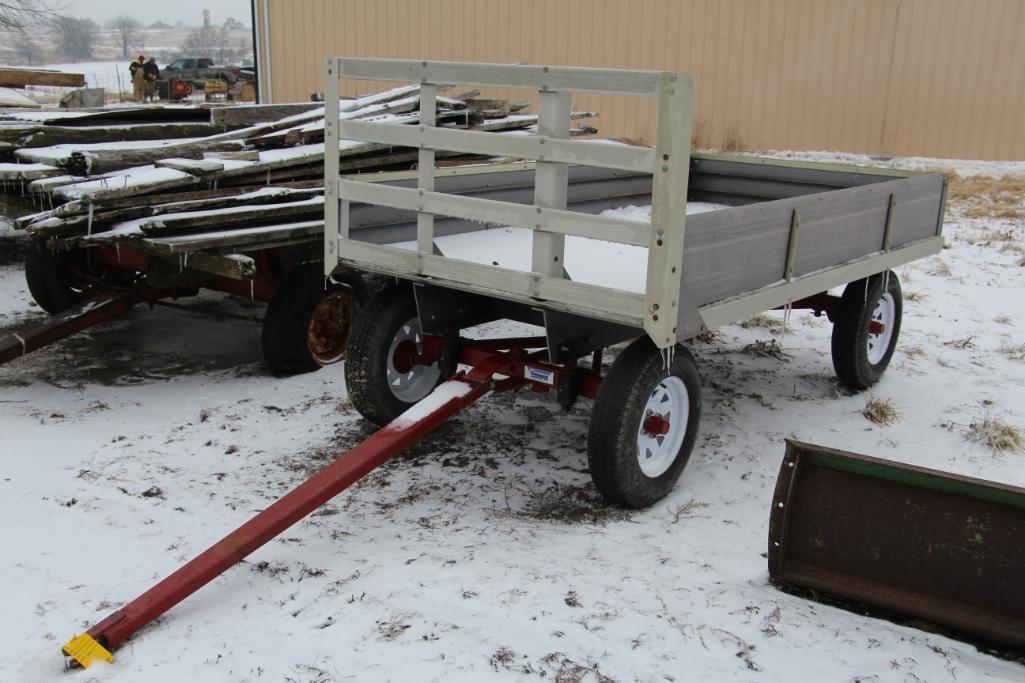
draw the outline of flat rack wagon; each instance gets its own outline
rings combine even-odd
[[[899,334],[902,306],[900,285],[891,268],[940,251],[946,179],[941,176],[690,154],[691,81],[679,73],[432,62],[328,58],[326,145],[352,139],[419,149],[417,181],[341,176],[334,154],[325,159],[324,275],[366,271],[394,276],[399,281],[369,298],[354,319],[345,364],[347,391],[358,412],[384,427],[160,582],[64,646],[63,652],[83,664],[112,657],[111,649],[453,415],[494,390],[554,390],[565,407],[581,395],[595,399],[588,439],[588,462],[597,488],[610,500],[629,507],[647,507],[666,495],[680,476],[692,450],[700,415],[700,382],[695,362],[683,343],[705,330],[777,307],[809,308],[833,320],[832,358],[840,380],[857,389],[873,384],[887,367]],[[436,126],[432,114],[438,85],[535,89],[540,101],[539,135],[497,136]],[[653,149],[568,138],[570,98],[575,91],[658,97],[658,138]],[[421,83],[421,118],[418,127],[340,120],[337,107],[340,78]],[[535,159],[535,166],[476,172],[435,182],[435,149]],[[511,225],[528,238],[527,254],[456,258],[455,240]],[[544,336],[477,340],[462,338],[461,331],[501,318],[543,326]],[[608,207],[608,199],[651,193],[651,222],[587,213]],[[643,255],[641,284],[632,289],[612,286],[630,248]],[[600,260],[598,277],[572,279],[581,240],[590,243],[585,257]],[[603,377],[602,349],[630,340]],[[687,200],[723,205],[717,210],[687,216]],[[597,173],[606,173],[612,191],[603,195]],[[580,179],[596,182],[581,194]],[[828,293],[845,284],[841,297]]]
[[[338,175],[329,159],[325,172],[324,268],[329,276],[344,268],[383,273],[416,285],[386,292],[368,303],[357,318],[349,344],[346,376],[353,404],[366,418],[383,425],[427,395],[474,343],[459,339],[459,331],[490,320],[509,319],[544,326],[545,338],[525,343],[507,343],[505,351],[537,349],[508,371],[519,379],[556,387],[563,403],[571,403],[587,381],[608,386],[597,393],[588,446],[592,475],[601,492],[616,502],[641,508],[664,496],[683,470],[695,437],[700,403],[698,373],[683,343],[704,331],[779,307],[810,308],[834,321],[832,360],[841,380],[858,390],[875,382],[886,368],[898,337],[902,305],[899,281],[889,269],[940,251],[946,182],[943,175],[773,161],[739,156],[690,154],[692,87],[689,76],[681,73],[364,59],[328,59],[327,101],[336,102],[340,78],[420,82],[424,110],[432,110],[433,88],[449,85],[533,89],[539,99],[539,135],[502,137],[435,126],[426,115],[417,127],[337,119],[337,112],[328,112],[327,141],[358,140],[420,149],[419,187],[396,187]],[[433,170],[435,149],[535,159],[533,200],[514,202],[437,192]],[[572,93],[657,97],[658,125],[654,148],[567,138]],[[566,209],[568,180],[598,168],[647,177],[651,194],[651,223]],[[515,225],[529,242],[529,266],[516,270],[486,259],[462,260],[446,255],[435,234],[435,216],[456,217],[465,231]],[[370,244],[349,226],[356,206],[368,204],[406,211],[415,245]],[[604,268],[611,283],[621,279],[613,271],[634,266],[646,272],[638,292],[602,282],[573,280],[566,268],[580,242],[576,237],[605,249]],[[616,359],[603,383],[599,374],[601,349],[632,339],[637,340]],[[723,208],[687,216],[687,201],[715,203]],[[612,243],[647,252],[641,263],[627,258]],[[828,290],[844,285],[844,296],[829,296]],[[579,359],[590,354],[595,362],[578,368]]]

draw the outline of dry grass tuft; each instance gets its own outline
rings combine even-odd
[[[404,614],[393,620],[383,621],[377,622],[378,633],[380,640],[391,641],[396,639],[412,626],[404,621],[413,615],[409,614]]]
[[[703,509],[708,508],[710,504],[705,502],[700,502],[693,499],[684,504],[676,506],[674,509],[670,510],[670,516],[669,523],[672,524],[678,523],[683,518],[692,518],[697,517],[696,512]]]
[[[1025,343],[1021,344],[1015,344],[1006,338],[1001,342],[1000,352],[1006,355],[1012,360],[1021,362],[1025,362]]]
[[[962,177],[950,168],[933,168],[928,171],[943,173],[948,178],[948,201],[952,208],[959,210],[964,217],[981,219],[988,218],[996,218],[1017,220],[1025,218],[1025,175],[1005,175],[1000,177],[980,176]]]
[[[971,349],[976,347],[974,340],[975,339],[974,335],[968,335],[970,336],[960,339],[949,340],[943,344],[946,346],[963,350],[967,349]]]
[[[932,266],[928,272],[932,275],[942,277],[949,278],[953,276],[953,272],[950,267],[946,262],[937,259],[933,262]]]
[[[972,421],[965,436],[970,441],[983,444],[997,452],[1015,452],[1019,453],[1025,451],[1025,436],[1015,427],[1004,422],[998,418],[985,416],[980,420]]]
[[[1013,324],[1013,320],[1009,315],[1003,314],[994,318],[993,321],[999,324],[1005,325],[1009,325]]]
[[[989,230],[985,231],[982,236],[983,239],[988,242],[994,242],[1015,243],[1017,240],[1017,234],[1014,228],[1003,228],[1005,229]],[[1009,245],[1004,245],[1005,249]]]
[[[899,412],[891,400],[875,397],[874,396],[869,398],[862,413],[867,419],[876,424],[882,426],[889,426],[901,420]]]
[[[909,358],[919,358],[927,356],[926,351],[921,346],[911,345],[898,347],[903,354],[904,355]]]
[[[781,360],[789,360],[789,355],[783,351],[776,340],[772,339],[767,341],[762,340],[758,340],[742,348],[742,352],[746,353],[754,357],[769,357]]]
[[[1017,233],[1014,228],[992,229],[986,228],[973,230],[971,234],[959,236],[963,241],[974,246],[999,246],[1000,253],[1013,252],[1022,252],[1023,246],[1018,241]]]
[[[908,301],[915,302],[919,302],[923,300],[929,296],[917,291],[909,290],[903,292],[903,298]]]
[[[505,666],[512,663],[517,655],[508,647],[502,646],[490,657],[490,662],[497,672],[499,664]]]
[[[954,169],[947,167],[928,167],[922,170],[929,173],[938,173],[944,175],[947,179],[949,185],[953,185],[955,182],[959,182],[961,179],[958,173]],[[953,190],[948,188],[948,198],[949,200]]]
[[[722,339],[722,333],[717,329],[711,329],[694,337],[693,341],[705,344],[712,344],[719,343]]]
[[[765,314],[758,314],[740,322],[740,326],[745,329],[759,328],[766,329],[775,333],[782,331],[782,320],[771,315]]]

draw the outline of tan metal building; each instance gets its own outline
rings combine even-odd
[[[847,151],[876,154],[991,159],[1025,159],[1025,0],[253,0],[262,102],[302,101],[323,88],[323,60],[326,55],[478,61],[687,71],[694,77],[696,96],[695,135],[698,146]],[[626,98],[578,97],[573,106],[601,113],[595,123],[602,136],[652,141],[654,116],[650,103]]]

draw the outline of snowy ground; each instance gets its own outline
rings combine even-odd
[[[584,451],[590,403],[563,414],[552,400],[532,393],[488,397],[192,597],[117,651],[117,662],[68,675],[98,681],[530,680],[633,680],[1022,681],[1025,667],[985,655],[965,643],[785,595],[768,584],[765,554],[770,500],[785,436],[1024,486],[1025,453],[996,453],[965,438],[969,424],[990,415],[1025,428],[1025,361],[1013,350],[1025,341],[1024,225],[1018,220],[951,220],[946,228],[950,247],[934,258],[899,269],[907,300],[900,348],[888,373],[870,395],[892,400],[902,419],[880,428],[861,415],[870,394],[850,395],[835,384],[828,354],[830,328],[827,321],[796,313],[784,334],[779,318],[728,327],[694,347],[705,385],[702,428],[692,460],[673,494],[649,510],[629,513],[603,507],[590,487]],[[144,310],[0,369],[0,515],[4,519],[0,579],[6,590],[0,637],[15,648],[0,662],[0,681],[44,681],[62,674],[61,645],[191,557],[368,434],[346,401],[341,367],[293,378],[272,378],[260,361],[258,305],[212,295],[188,303],[206,311]],[[28,300],[10,232],[0,234],[0,329],[26,324],[40,313]]]

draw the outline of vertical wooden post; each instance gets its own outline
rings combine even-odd
[[[436,105],[437,85],[422,82],[420,89],[420,101],[419,106],[420,114],[419,131],[423,132],[428,126],[432,127],[436,125]],[[418,186],[421,192],[434,190],[435,150],[426,148],[422,142],[418,154]],[[420,212],[417,217],[417,248],[421,253],[432,254],[434,250],[433,215],[428,213]]]
[[[661,73],[657,138],[655,148],[651,219],[652,233],[649,248],[645,296],[644,329],[659,348],[667,348],[676,342],[683,260],[692,119],[691,107],[693,92],[692,81],[686,73]]]
[[[568,167],[564,164],[543,161],[542,156],[536,164],[535,181],[535,203],[540,213],[545,208],[565,209],[567,204],[568,180]],[[554,138],[569,138],[571,101],[571,92],[552,92],[544,90],[540,92],[538,131],[539,135]],[[565,236],[537,230],[533,235],[531,268],[533,272],[555,277],[562,277],[564,264]]]
[[[324,216],[325,224],[324,263],[325,275],[331,275],[339,261],[338,242],[340,218],[348,225],[348,201],[340,204],[337,190],[340,170],[339,145],[340,91],[337,59],[329,56],[326,60],[325,77],[325,136],[324,173],[325,205]]]

